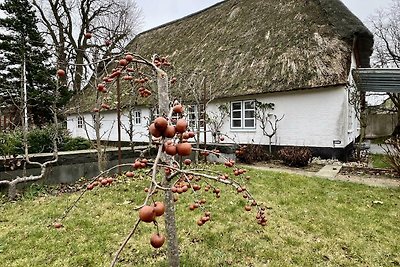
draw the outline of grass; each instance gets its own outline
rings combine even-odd
[[[228,187],[222,187],[221,199],[216,199],[212,193],[201,190],[203,198],[207,199],[206,207],[212,212],[212,220],[200,228],[195,222],[202,214],[201,210],[189,211],[188,206],[195,198],[192,194],[181,195],[177,203],[177,223],[179,234],[182,266],[355,266],[400,266],[400,189],[375,188],[357,184],[255,170],[248,170],[252,178],[246,186],[258,200],[264,202],[268,206],[269,225],[263,228],[255,222],[255,211],[244,212],[245,200]],[[108,266],[115,252],[137,218],[137,212],[132,208],[141,203],[145,195],[143,189],[147,184],[144,180],[117,183],[110,188],[97,188],[84,196],[82,200],[63,223],[65,227],[58,230],[51,227],[52,223],[77,196],[77,194],[65,194],[58,196],[31,196],[16,202],[0,204],[0,265],[9,267],[50,266]],[[154,226],[143,223],[122,254],[118,266],[167,266],[165,246],[159,250],[153,250],[149,244],[150,234],[155,231]],[[159,219],[162,233],[164,223]]]
[[[391,166],[385,158],[385,155],[379,154],[370,154],[370,158],[372,165],[372,167],[377,168],[386,169],[390,169],[391,167]]]

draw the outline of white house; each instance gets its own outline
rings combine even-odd
[[[170,77],[176,77],[178,82],[171,87],[171,97],[179,99],[190,107],[188,116],[194,125],[197,106],[195,99],[206,98],[210,100],[205,113],[212,114],[218,111],[218,105],[228,105],[229,113],[220,130],[221,134],[228,136],[222,143],[259,144],[266,145],[270,141],[263,135],[255,116],[255,101],[274,103],[276,108],[271,112],[279,117],[284,116],[273,139],[273,146],[305,146],[313,148],[314,152],[323,156],[340,155],[351,146],[359,134],[359,125],[355,116],[355,108],[350,104],[348,84],[351,79],[351,68],[369,67],[369,58],[372,52],[373,37],[366,27],[338,0],[226,0],[202,11],[142,33],[135,37],[126,49],[147,57],[157,53],[167,57],[174,67],[166,70]],[[68,128],[74,136],[94,136],[94,131],[84,131],[83,119],[87,122],[92,121],[95,89],[88,88],[71,100],[68,113]],[[134,140],[144,142],[148,140],[146,127],[151,116],[151,100],[146,100],[133,107],[135,136]],[[116,111],[101,112],[104,139],[117,141]],[[124,108],[123,125],[128,125],[127,108],[127,96],[120,102]],[[123,131],[122,140],[129,141],[129,136]],[[208,130],[206,139],[211,142],[212,136]],[[125,84],[124,93],[132,88]]]

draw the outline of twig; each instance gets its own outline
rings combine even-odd
[[[64,211],[63,215],[60,219],[60,220],[64,220],[71,210],[75,207],[76,207],[76,203],[79,202],[79,201],[88,190],[87,187],[84,190],[74,202]],[[119,167],[126,166],[131,166],[131,164],[122,164],[120,165],[116,165],[107,170],[102,172],[90,180],[89,179],[89,184],[93,182],[106,173],[110,172],[110,171]]]
[[[134,234],[137,228],[141,221],[142,220],[138,219],[135,224],[131,231],[127,236],[116,253],[112,262],[111,261],[110,267],[114,267],[117,261],[120,254],[130,239]]]

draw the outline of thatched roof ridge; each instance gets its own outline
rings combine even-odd
[[[192,88],[198,90],[203,88],[203,81],[206,76],[206,87],[212,87],[216,98],[295,90],[311,88],[332,86],[346,83],[350,68],[350,56],[352,52],[355,38],[359,39],[357,45],[359,52],[361,65],[367,67],[372,49],[372,35],[359,19],[354,16],[339,0],[226,0],[211,7],[178,20],[160,26],[137,35],[125,49],[140,54],[148,58],[156,53],[168,57],[175,67],[167,72],[171,76],[176,76],[179,82],[172,88],[172,95],[186,99],[190,97]]]

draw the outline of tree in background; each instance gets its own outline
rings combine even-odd
[[[24,64],[26,71],[26,88],[28,101],[27,105],[33,120],[36,125],[42,125],[48,122],[53,118],[49,109],[54,99],[55,86],[54,75],[55,71],[50,64],[50,55],[42,37],[38,30],[37,26],[38,20],[31,4],[26,0],[7,0],[0,5],[0,9],[5,12],[5,17],[0,19],[0,25],[1,29],[0,38],[0,93],[8,107],[12,106],[16,107],[16,110],[22,111],[21,89],[23,88],[22,79]],[[22,117],[21,113],[14,115]]]
[[[71,0],[59,0],[55,1],[49,0],[38,1],[34,0],[33,5],[37,8],[41,22],[44,26],[46,33],[54,46],[57,59],[57,67],[67,72],[68,79],[74,92],[80,91],[94,72],[101,73],[108,63],[106,59],[122,51],[128,41],[132,39],[139,22],[140,12],[135,3],[127,0],[83,0],[79,1]],[[89,48],[97,49],[101,54],[96,55],[96,60],[104,60],[102,64],[97,66],[97,70],[93,68],[93,64],[87,64],[94,61],[86,51]]]
[[[257,101],[256,102],[256,118],[260,123],[260,128],[262,129],[263,135],[268,137],[269,139],[269,154],[272,154],[272,138],[276,135],[278,128],[278,123],[284,118],[283,114],[279,119],[277,115],[272,113],[275,107],[274,103],[264,103]]]
[[[379,10],[374,17],[370,21],[375,38],[374,48],[373,63],[374,67],[387,68],[400,68],[400,0],[393,0],[391,8]],[[400,94],[396,93],[387,93],[394,104],[394,109],[398,115],[398,121],[392,135],[396,136],[400,136]]]
[[[208,125],[212,135],[214,143],[218,143],[220,140],[220,136],[221,132],[220,132],[225,121],[228,118],[229,114],[229,106],[226,104],[222,104],[217,106],[218,110],[214,112],[215,111],[211,111],[206,114],[207,116],[206,120],[207,124]]]

